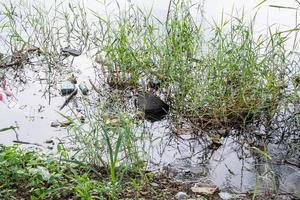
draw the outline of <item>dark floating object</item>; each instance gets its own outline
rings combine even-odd
[[[169,105],[167,104],[158,97],[153,94],[149,92],[148,93],[140,94],[139,93],[138,98],[136,102],[136,106],[140,109],[144,111],[146,119],[152,122],[158,121],[164,118],[167,114],[169,110]]]
[[[79,50],[73,49],[69,47],[66,47],[62,49],[62,52],[67,55],[70,55],[76,57],[76,56],[80,56],[82,52]]]
[[[60,87],[60,92],[62,96],[68,95],[72,93],[75,89],[75,85],[71,82],[69,81],[65,81],[67,82],[63,82]]]
[[[86,85],[85,82],[83,82],[79,84],[79,88],[82,94],[84,95],[88,95],[89,90]]]

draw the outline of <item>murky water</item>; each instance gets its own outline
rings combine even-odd
[[[216,150],[207,149],[207,138],[200,136],[193,136],[189,134],[183,134],[178,137],[171,134],[166,121],[151,123],[146,122],[146,127],[159,139],[155,141],[153,150],[150,154],[151,158],[152,167],[168,167],[175,177],[182,181],[197,182],[201,181],[205,177],[209,178],[221,189],[229,189],[235,192],[249,192],[255,185],[256,179],[260,170],[256,167],[266,163],[263,162],[259,163],[250,149],[240,145],[238,138],[225,138],[222,142],[222,146]],[[15,73],[7,73],[7,77],[9,86],[14,95],[14,100],[7,104],[0,103],[0,128],[4,127],[15,126],[20,127],[15,131],[0,132],[0,141],[4,144],[12,144],[14,140],[17,140],[40,144],[45,147],[50,146],[44,142],[53,139],[57,142],[67,136],[67,132],[62,128],[55,128],[50,126],[52,121],[63,120],[59,112],[66,113],[70,112],[68,106],[61,111],[58,109],[63,103],[65,99],[59,95],[57,88],[51,89],[51,100],[49,103],[49,94],[43,92],[47,91],[48,83],[40,79],[46,78],[46,73],[43,73],[36,69],[25,70],[26,76],[26,83],[21,84],[19,80],[14,77]],[[296,14],[296,10],[292,9],[280,9],[273,6],[282,5],[282,1],[273,1],[270,3],[266,3],[258,9],[256,7],[261,0],[252,1],[238,0],[211,0],[203,2],[203,18],[204,27],[212,22],[214,18],[217,22],[223,15],[227,16],[234,15],[244,9],[245,17],[252,16],[256,13],[256,22],[255,31],[259,33],[267,31],[266,27],[272,26],[273,29],[278,29],[282,31],[294,28],[297,23]],[[89,57],[82,55],[74,59],[73,67],[73,72],[78,78],[78,82],[85,81],[95,78],[92,61]],[[168,8],[169,1],[165,0],[161,1],[136,0],[131,2],[135,3],[142,8],[146,10],[152,9],[154,15],[161,19],[165,19]],[[300,173],[299,168],[276,163],[272,166],[272,170],[276,172],[282,184],[285,181],[287,176],[292,173]],[[116,14],[116,3],[108,4],[106,11],[102,5],[93,0],[84,1],[87,8],[97,10],[99,15]],[[272,156],[276,157],[278,152],[282,152],[277,145],[271,144],[269,148],[272,150]],[[294,1],[284,1],[284,6],[297,8],[298,4]],[[296,35],[291,34],[291,38],[286,47],[292,47],[294,43],[294,36]],[[118,1],[121,7],[125,7],[129,5],[127,0]],[[45,4],[45,7],[49,7],[52,2],[48,1],[39,1]],[[10,1],[4,0],[4,3]],[[277,162],[276,158],[273,162]]]

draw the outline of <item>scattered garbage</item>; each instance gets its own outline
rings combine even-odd
[[[44,142],[47,144],[54,144],[54,141],[51,139],[47,140]]]
[[[50,179],[51,175],[48,169],[44,167],[40,166],[36,167],[38,168],[33,168],[29,169],[29,172],[33,174],[40,174],[42,177],[44,181],[48,181]]]
[[[144,111],[145,115],[145,118],[153,122],[158,121],[164,118],[167,113],[168,113],[169,109],[169,105],[167,104],[158,97],[153,94],[149,92],[144,94],[139,94],[136,102],[136,106],[143,111]]]
[[[183,192],[178,192],[175,196],[176,199],[180,200],[184,200],[188,198],[188,197],[187,193]]]
[[[66,47],[61,50],[63,54],[68,56],[69,55],[76,57],[76,56],[80,56],[82,52],[79,50],[74,49],[69,47]]]
[[[151,182],[149,185],[152,187],[159,187],[159,184],[154,182]]]
[[[70,81],[65,81],[67,82],[63,82],[60,87],[60,92],[62,96],[69,95],[76,89],[75,84],[74,84]]]
[[[219,196],[222,200],[228,200],[233,199],[236,197],[234,195],[226,192],[221,192],[220,191]]]
[[[54,127],[66,127],[72,124],[74,122],[70,121],[65,121],[63,122],[55,121],[50,123],[52,124],[49,126]]]
[[[196,185],[190,189],[195,193],[197,193],[207,195],[213,195],[216,191],[217,193],[218,187],[214,186],[206,186],[200,187]]]
[[[83,82],[79,84],[79,88],[82,94],[84,95],[88,95],[89,89],[87,87],[85,82]]]

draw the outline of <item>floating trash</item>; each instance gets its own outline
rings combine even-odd
[[[44,181],[48,181],[50,179],[51,175],[48,169],[44,167],[40,166],[37,166],[37,168],[30,168],[29,171],[30,173],[35,174],[40,174],[42,177]]]
[[[234,199],[235,196],[229,193],[225,192],[221,192],[218,194],[221,199],[223,200],[227,200]]]
[[[66,47],[62,49],[62,52],[66,55],[70,55],[75,57],[80,56],[82,52],[79,50],[74,49],[69,47]]]
[[[153,94],[149,92],[148,93],[142,94],[139,95],[136,104],[136,106],[143,111],[144,111],[145,115],[145,118],[153,122],[158,121],[164,118],[167,114],[169,110],[169,105],[167,104],[158,97]]]
[[[85,82],[83,82],[79,84],[79,88],[83,95],[87,95],[89,91],[89,89],[87,87]]]
[[[69,81],[65,81],[67,82],[63,82],[60,87],[60,92],[62,96],[68,95],[72,93],[75,89],[75,85],[71,82]]]

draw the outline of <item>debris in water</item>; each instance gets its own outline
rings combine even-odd
[[[51,175],[47,168],[41,166],[37,166],[37,168],[29,168],[29,172],[35,174],[40,174],[42,177],[44,181],[48,181],[50,179]]]
[[[80,56],[82,52],[79,50],[74,49],[69,47],[66,47],[62,49],[62,53],[63,51],[64,55],[68,55],[66,56],[70,55],[76,57],[76,56]]]
[[[175,196],[176,199],[180,200],[184,200],[188,198],[188,197],[187,193],[183,192],[178,192]]]
[[[220,192],[219,195],[222,200],[227,200],[234,199],[234,195],[231,194],[226,192]]]
[[[153,94],[149,92],[144,94],[139,94],[136,102],[136,106],[143,111],[144,111],[145,115],[145,118],[151,121],[152,122],[158,121],[164,118],[167,114],[169,110],[169,105],[167,104],[158,97]]]
[[[78,90],[76,87],[75,89],[65,101],[64,103],[60,108],[61,111],[67,104],[68,106],[68,104],[76,95],[78,91]]]
[[[214,186],[215,187],[209,187],[203,186],[205,187],[199,187],[195,185],[195,186],[190,189],[195,193],[197,193],[207,195],[213,195],[216,191],[217,193],[218,187]]]
[[[79,88],[81,91],[83,95],[87,95],[89,91],[89,89],[87,87],[85,82],[83,82],[79,84]]]
[[[21,144],[33,145],[42,147],[42,145],[37,143],[32,143],[24,141],[17,140],[13,140],[14,143]]]
[[[45,143],[50,144],[54,144],[54,141],[52,140],[46,140]]]
[[[60,91],[62,96],[68,95],[72,93],[73,91],[74,93],[75,87],[75,86],[72,82],[68,81],[67,82],[63,82],[60,87]]]
[[[51,122],[51,125],[49,126],[54,127],[66,127],[72,124],[72,121],[66,121],[62,122],[56,121],[55,122]],[[47,144],[47,141],[46,142]]]

